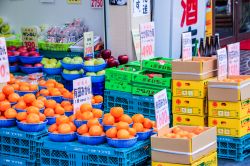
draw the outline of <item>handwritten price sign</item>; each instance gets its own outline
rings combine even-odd
[[[163,90],[154,95],[154,101],[155,111],[157,127],[158,131],[170,123],[169,114],[168,101],[166,89]]]
[[[22,39],[25,46],[29,48],[37,48],[38,46],[38,35],[37,28],[35,27],[24,27],[22,28],[21,29],[22,35]]]
[[[222,49],[217,50],[218,62],[217,61],[218,69],[218,80],[222,80],[226,78],[227,78],[228,71],[227,68],[227,64],[228,60],[227,56],[227,52],[226,48],[222,48]]]
[[[188,33],[182,33],[182,60],[185,61],[192,60],[192,39],[191,32],[186,32]]]
[[[7,51],[5,38],[0,37],[0,76],[1,80],[0,78],[0,83],[4,83],[9,81],[10,79],[9,65]]]
[[[145,60],[149,59],[154,58],[155,42],[155,27],[154,22],[150,22],[148,23],[140,24],[140,30],[141,48],[141,60]]]
[[[94,8],[103,8],[103,0],[91,0],[91,7]]]
[[[133,42],[134,46],[137,59],[138,60],[140,60],[140,48],[141,50],[140,45],[140,34],[139,29],[132,29]]]
[[[84,35],[84,56],[87,57],[85,56],[89,56],[93,57],[94,55],[94,33],[92,32],[85,32]]]
[[[240,75],[240,43],[233,43],[235,44],[231,44],[227,46],[228,50],[228,75]]]

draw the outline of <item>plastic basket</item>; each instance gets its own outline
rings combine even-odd
[[[12,127],[16,125],[16,119],[1,119],[0,122],[0,128],[5,127]]]
[[[19,47],[23,45],[22,41],[17,39],[13,39],[15,40],[6,40],[7,47],[8,46],[14,46]]]
[[[55,123],[56,123],[56,117],[46,117],[47,121],[48,119],[47,125],[51,125]]]
[[[62,101],[62,96],[46,96],[44,97],[48,100],[54,100],[58,103],[61,103]]]
[[[84,65],[83,67],[84,71],[89,72],[97,72],[105,69],[107,65],[106,63],[102,64],[93,66],[88,66]]]
[[[64,63],[61,59],[60,63],[61,62],[63,68],[69,70],[79,70],[83,68],[83,64],[70,64]]]
[[[107,138],[107,143],[111,146],[117,148],[128,148],[133,147],[136,143],[138,139],[138,136],[135,137],[130,139],[123,139],[125,140],[119,139],[115,139]]]
[[[171,73],[172,69],[172,65],[171,63],[173,59],[169,58],[165,58],[159,57],[158,58],[154,58],[150,60],[143,60],[142,67],[144,69],[145,69],[155,72],[167,73]],[[161,60],[165,61],[165,64],[162,64],[158,61]]]
[[[20,66],[20,68],[23,73],[30,74],[40,72],[42,71],[42,67],[28,67]]]
[[[19,56],[18,55],[16,56],[10,56],[8,57],[9,63],[13,63],[19,61]]]
[[[102,109],[103,103],[100,103],[96,104],[92,104],[92,107],[96,109]]]
[[[19,66],[17,65],[13,65],[15,66],[9,66],[9,69],[11,73],[17,72],[19,70]]]
[[[44,122],[36,124],[30,124],[24,123],[17,121],[16,120],[17,126],[18,128],[23,131],[30,132],[36,132],[43,131],[46,127],[46,123],[47,125],[48,120],[45,120]]]
[[[19,59],[23,64],[33,64],[40,63],[43,57],[43,56],[32,57],[20,56]]]
[[[132,148],[113,148],[106,144],[102,144],[97,146],[89,145],[84,145],[77,142],[59,143],[55,143],[51,141],[46,137],[40,140],[44,144],[40,148],[40,161],[41,165],[49,166],[52,165],[57,166],[61,166],[92,165],[98,165],[119,166],[123,166],[142,165],[149,158],[150,154],[150,141],[140,141],[135,144]]]
[[[24,159],[33,160],[37,159],[38,155],[37,154],[37,150],[39,143],[39,139],[47,135],[47,130],[45,130],[38,132],[25,132],[20,130],[16,127],[12,127],[10,128],[1,128],[0,133],[0,154],[7,155],[12,157],[14,156],[21,157]]]
[[[102,144],[106,142],[106,137],[105,135],[101,136],[84,136],[77,134],[78,142],[83,143],[81,144],[92,145],[97,145]]]
[[[35,166],[36,164],[36,160],[29,160],[18,157],[11,156],[7,155],[4,155],[0,154],[0,162],[1,166],[20,166],[18,165],[25,166]]]
[[[75,133],[63,134],[59,134],[51,133],[49,132],[48,136],[51,141],[56,142],[70,142],[75,140],[76,139],[76,135]]]
[[[20,96],[24,96],[26,94],[32,94],[37,95],[35,94],[39,91],[15,91],[15,93],[16,93]]]
[[[143,132],[137,132],[138,137],[138,141],[143,140],[149,139],[151,136],[153,131],[151,128],[149,131]]]
[[[62,74],[60,73],[64,70],[61,68],[44,68],[42,69],[44,73],[51,75],[53,75]]]
[[[54,43],[46,42],[43,41],[38,43],[39,45],[39,49],[43,50],[56,51],[68,51],[70,46],[75,43]]]
[[[69,117],[70,116],[74,114],[74,112],[72,111],[65,111],[65,115]]]
[[[39,50],[40,54],[42,54],[44,57],[49,58],[62,59],[66,57],[70,57],[72,58],[77,56],[81,56],[81,57],[83,56],[83,52],[75,52],[59,51],[55,51],[43,50]]]
[[[72,81],[76,79],[84,77],[83,76],[83,74],[69,74],[61,73],[63,78],[68,81]]]
[[[105,79],[105,89],[110,90],[120,91],[125,92],[131,93],[132,91],[132,85],[126,82],[113,80],[109,80]]]
[[[72,105],[73,103],[73,99],[66,98],[62,97],[62,101],[69,101]]]
[[[61,75],[50,75],[46,74],[45,77],[46,80],[51,79],[53,79],[60,83],[64,82],[63,81],[63,79],[61,73],[59,74]]]

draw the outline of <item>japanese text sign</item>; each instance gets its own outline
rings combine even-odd
[[[133,0],[133,17],[136,17],[148,15],[150,14],[150,1],[152,0]]]
[[[94,8],[103,8],[103,0],[91,0],[91,7]]]
[[[140,24],[140,31],[141,49],[140,49],[141,51],[140,56],[141,54],[140,60],[145,60],[150,59],[154,57],[155,43],[155,27],[154,22],[150,22],[148,23]]]
[[[231,44],[227,46],[228,54],[228,75],[240,75],[240,44],[239,42],[237,43]]]
[[[27,48],[38,48],[38,35],[37,28],[35,27],[22,27],[21,30],[22,36],[22,40],[24,44]]]
[[[228,61],[227,58],[228,58],[227,56],[227,52],[226,48],[222,48],[222,49],[217,50],[217,55],[218,63],[217,61],[218,69],[218,80],[222,80],[226,78],[227,78],[227,72],[228,74],[227,68],[227,64],[228,66],[227,61]]]
[[[167,95],[166,89],[163,89],[163,90],[154,95],[154,104],[155,110],[156,122],[158,131],[170,123],[169,114],[168,100]]]
[[[9,65],[7,51],[5,38],[1,37],[0,38],[0,76],[1,80],[0,78],[0,83],[4,83],[9,81],[10,80],[10,76]]]
[[[84,54],[85,58],[87,56],[93,57],[94,55],[94,33],[92,32],[85,32],[84,35]]]
[[[79,110],[81,105],[85,103],[87,103],[91,104],[92,96],[92,85],[91,78],[89,77],[84,77],[86,78],[81,78],[73,81],[73,89],[74,97],[73,101],[74,113],[78,110]]]
[[[185,61],[192,60],[192,41],[191,32],[186,32],[188,33],[182,33],[182,60]]]
[[[138,60],[140,60],[140,48],[141,50],[140,45],[140,36],[139,29],[132,29],[133,42],[134,46],[137,59]]]

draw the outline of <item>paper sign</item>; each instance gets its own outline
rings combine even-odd
[[[137,59],[138,60],[140,60],[140,48],[141,50],[140,45],[140,34],[139,29],[132,29],[133,42],[134,46]]]
[[[85,103],[87,103],[91,104],[92,96],[92,85],[91,78],[89,77],[84,77],[86,78],[81,78],[73,81],[73,87],[74,99],[73,101],[74,113],[79,110],[81,105]]]
[[[148,0],[133,0],[133,17],[136,17],[148,15],[150,14],[150,8],[151,10],[150,3],[152,1]]]
[[[217,55],[218,63],[217,61],[218,69],[218,80],[222,80],[226,78],[227,78],[227,72],[228,74],[227,65],[227,52],[226,48],[222,48],[222,49],[217,50]]]
[[[192,37],[191,32],[186,32],[188,33],[182,33],[182,59],[183,61],[187,61],[192,60]]]
[[[81,0],[67,0],[67,3],[70,4],[81,4]]]
[[[84,35],[84,56],[87,57],[87,56],[92,57],[94,56],[94,33],[92,32],[85,32]]]
[[[168,101],[166,89],[163,90],[154,95],[154,104],[155,110],[156,122],[158,131],[170,123],[169,112]]]
[[[155,27],[154,22],[150,22],[148,23],[140,24],[140,31],[141,49],[141,55],[140,60],[146,60],[154,58],[155,46]]]
[[[27,48],[38,48],[38,35],[37,28],[35,27],[23,27],[22,29],[21,27],[22,39],[22,40],[24,44]]]
[[[228,75],[240,75],[240,44],[239,42],[237,43],[231,44],[227,46],[228,50]]]
[[[94,8],[103,8],[103,0],[91,0],[91,7]]]
[[[9,65],[7,51],[5,38],[1,37],[0,38],[0,83],[4,83],[9,81],[10,80],[10,76]]]

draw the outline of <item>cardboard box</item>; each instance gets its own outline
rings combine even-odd
[[[240,119],[235,119],[219,118],[209,117],[208,119],[209,123],[209,127],[213,127],[216,126],[217,128],[217,135],[223,136],[240,137],[241,137],[249,133],[248,130],[249,126],[250,128],[250,122],[249,124],[250,118],[248,117]]]
[[[208,115],[211,117],[228,118],[235,118],[239,119],[248,116],[250,110],[249,99],[248,99],[244,101],[234,102],[228,102],[212,101],[208,101]]]
[[[156,162],[152,161],[152,166],[218,166],[218,163],[217,152],[213,152],[215,153],[211,153],[209,156],[205,156],[199,160],[194,162],[193,163],[188,165],[180,164],[166,163]]]
[[[207,126],[208,122],[208,118],[203,116],[195,116],[187,115],[173,114],[173,126],[179,125],[192,126]]]
[[[207,84],[208,80],[198,81],[179,80],[178,80],[173,80],[173,85],[172,83],[173,89],[173,96],[183,97],[200,98],[206,98],[207,96]]]
[[[172,110],[174,114],[195,115],[193,116],[207,116],[207,102],[205,97],[205,99],[193,98],[175,97],[173,97],[172,100]]]
[[[162,135],[155,135],[151,136],[151,151],[152,157],[151,155],[152,161],[153,161],[157,162],[183,164],[190,164],[213,152],[215,152],[217,148],[216,128],[212,128],[206,127],[204,132],[196,136],[191,139],[181,139],[167,138],[163,137],[163,133],[162,131]],[[187,131],[192,131],[192,130],[197,127],[189,126],[177,126]],[[173,128],[162,128],[165,130],[164,134],[171,133]]]
[[[247,100],[249,97],[250,99],[250,75],[247,75],[243,76],[230,76],[227,78],[232,79],[247,79],[241,82],[226,82],[218,81],[217,79],[209,80],[208,85],[208,100],[213,101],[224,101],[235,102]]]
[[[193,61],[183,61],[180,59],[176,60],[172,62],[172,77],[173,79],[182,80],[203,80],[217,76],[217,59],[212,57],[203,57],[199,58],[194,56]]]

